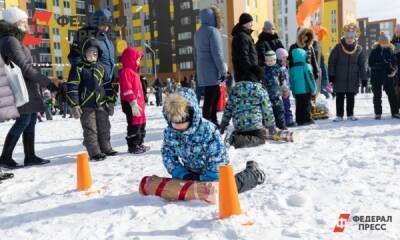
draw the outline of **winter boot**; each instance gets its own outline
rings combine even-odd
[[[6,180],[14,177],[14,174],[10,173],[4,173],[1,169],[0,167],[0,181],[2,180]]]
[[[105,156],[115,156],[119,153],[113,149],[111,149],[103,154],[107,155]]]
[[[149,151],[151,148],[150,147],[143,144],[142,144],[138,146],[140,147],[139,148],[143,149],[145,152]]]
[[[242,193],[250,190],[257,186],[258,184],[262,184],[265,180],[265,174],[262,170],[258,168],[258,164],[255,162],[251,161],[246,164],[246,169],[236,174],[235,177],[238,193]]]
[[[90,161],[98,162],[99,161],[104,161],[106,159],[107,155],[102,153],[101,153],[99,154],[98,154],[94,156],[90,157]]]
[[[42,165],[50,163],[50,161],[49,160],[45,160],[41,158],[36,156],[35,151],[34,145],[35,139],[35,134],[34,132],[32,133],[23,133],[23,141],[25,157],[24,164],[25,166]]]
[[[337,116],[339,117],[337,117],[332,121],[335,122],[342,122],[343,121],[343,117]]]
[[[19,136],[14,136],[10,134],[8,134],[4,143],[3,150],[0,159],[0,167],[3,167],[9,169],[14,169],[21,168],[24,166],[19,164],[14,160],[12,158],[12,154],[15,147],[19,139]]]
[[[381,116],[382,115],[379,114],[375,115],[375,120],[381,120]]]
[[[359,119],[353,116],[349,116],[348,115],[347,120],[352,121],[356,121]]]

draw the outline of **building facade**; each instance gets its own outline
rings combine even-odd
[[[359,27],[360,27],[361,35],[359,39],[359,44],[369,53],[374,43],[378,41],[380,33],[383,32],[389,36],[390,38],[394,35],[394,31],[396,24],[396,19],[390,19],[375,21],[371,21],[370,22],[368,18],[362,18],[357,20]]]

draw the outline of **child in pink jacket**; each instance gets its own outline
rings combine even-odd
[[[148,151],[150,148],[144,145],[143,144],[146,131],[145,130],[146,123],[145,108],[145,99],[139,73],[140,65],[140,61],[144,54],[141,51],[134,48],[128,48],[122,53],[121,60],[123,67],[119,74],[120,94],[122,109],[126,116],[128,124],[126,141],[127,139],[128,149],[129,153],[138,154]]]

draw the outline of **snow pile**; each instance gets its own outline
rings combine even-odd
[[[37,127],[37,154],[52,160],[51,164],[40,167],[27,168],[14,171],[15,179],[3,182],[0,186],[0,240],[35,239],[154,239],[164,240],[173,239],[209,240],[236,239],[400,239],[400,178],[399,174],[400,160],[400,121],[392,119],[387,115],[380,121],[373,120],[371,95],[360,95],[356,101],[356,114],[361,120],[353,122],[334,123],[330,120],[320,121],[315,125],[295,129],[295,144],[268,143],[261,147],[241,150],[229,149],[231,161],[236,171],[240,171],[248,160],[257,160],[267,175],[266,183],[250,192],[240,195],[241,206],[245,214],[222,221],[218,219],[218,207],[197,201],[185,202],[167,202],[156,197],[143,197],[138,192],[138,184],[143,176],[156,174],[160,176],[167,176],[162,163],[160,150],[165,123],[159,107],[149,107],[146,143],[153,148],[145,155],[133,156],[126,153],[125,133],[126,129],[125,117],[118,108],[112,120],[112,144],[121,154],[101,162],[90,164],[95,185],[94,189],[105,189],[105,193],[87,196],[75,190],[75,154],[83,150],[81,126],[77,120],[57,118],[53,121],[39,123]],[[341,212],[353,215],[393,216],[393,223],[388,223],[386,231],[359,231],[357,223],[351,222],[346,224],[344,233],[333,233],[333,228],[338,222]],[[23,159],[22,143],[17,146],[14,156],[19,162]],[[5,136],[12,123],[0,124],[0,135]],[[253,221],[254,225],[244,226],[246,221]],[[328,101],[334,114],[334,102]],[[390,112],[384,99],[384,110]]]

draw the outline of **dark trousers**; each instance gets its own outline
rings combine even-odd
[[[220,95],[220,92],[219,85],[215,85],[217,86],[206,86],[204,89],[204,96],[203,113],[203,117],[217,125],[218,125],[217,114],[217,106]]]
[[[95,156],[101,153],[105,153],[110,152],[112,148],[110,142],[110,131],[111,127],[109,119],[109,115],[107,111],[102,108],[97,109],[93,108],[83,108],[82,111],[81,122],[83,130],[84,139],[83,143],[91,157]]]
[[[280,97],[270,98],[271,102],[273,111],[275,119],[276,125],[279,129],[286,129],[285,116],[285,109],[283,103],[283,102]]]
[[[232,144],[235,148],[239,148],[254,147],[265,144],[266,140],[266,131],[267,130],[263,129],[262,130],[246,131],[245,132],[235,131],[233,132],[231,137],[232,139]]]
[[[296,122],[300,125],[305,124],[311,122],[311,94],[297,94],[296,96],[295,94],[296,106]]]
[[[21,116],[17,118],[14,124],[11,128],[9,132],[9,134],[13,135],[14,136],[21,136],[22,133],[32,133],[36,130],[35,129],[37,118],[37,113],[34,113],[30,114],[25,114],[19,115]]]
[[[161,106],[162,104],[162,90],[163,89],[160,88],[156,89],[155,95],[156,99],[156,104],[157,106]]]
[[[355,97],[355,93],[336,93],[336,107],[337,117],[343,117],[344,115],[344,100],[346,97],[346,106],[347,116],[349,117],[354,116],[354,111]]]
[[[380,84],[372,84],[373,98],[374,110],[376,115],[382,115],[382,88],[384,89],[388,97],[389,102],[392,115],[400,113],[399,112],[399,108],[393,82],[389,83],[385,84],[386,85]]]
[[[125,113],[128,126],[127,129],[127,135],[126,139],[127,141],[128,147],[133,147],[138,146],[143,144],[146,133],[145,126],[146,128],[146,124],[136,125],[132,125],[132,117],[133,119],[132,111],[131,107],[129,103],[125,101],[121,102],[123,112]]]
[[[294,123],[293,118],[293,114],[291,110],[291,104],[289,96],[288,98],[284,98],[282,99],[284,107],[285,115],[284,113],[285,117],[285,120],[286,126],[290,124],[292,124]]]

